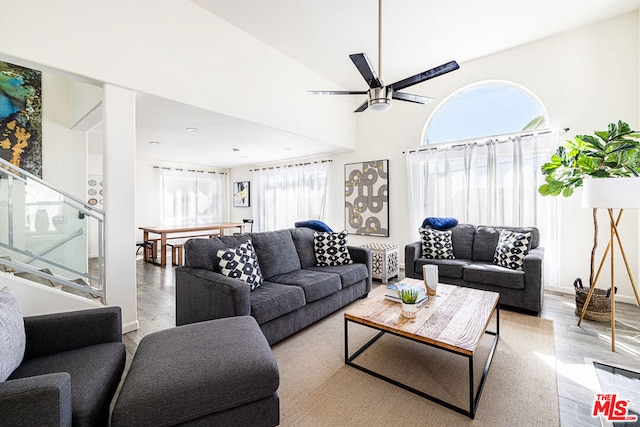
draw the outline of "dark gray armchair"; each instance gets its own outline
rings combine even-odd
[[[0,382],[0,426],[107,426],[109,419],[110,404],[120,381],[125,365],[125,348],[122,342],[121,311],[118,306],[93,309],[24,318],[26,339],[26,348],[23,361],[5,382]]]

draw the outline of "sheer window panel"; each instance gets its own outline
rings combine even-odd
[[[160,175],[162,202],[161,222],[165,225],[172,225],[203,224],[227,221],[226,208],[226,190],[227,178],[226,174],[176,169],[161,168]]]
[[[537,188],[544,182],[540,167],[561,142],[560,134],[555,131],[490,139],[461,142],[406,153],[409,213],[413,236],[417,240],[419,236],[418,228],[424,218],[430,216],[449,216],[457,218],[460,222],[478,225],[535,226],[540,230],[541,244],[545,249],[545,283],[557,285],[559,266],[557,262],[559,251],[558,229],[559,213],[556,198],[538,196]]]
[[[254,224],[254,231],[270,231],[293,227],[296,221],[312,219],[324,220],[329,167],[327,162],[319,162],[310,164],[268,168],[252,171],[252,184],[258,193],[257,201],[253,206]]]

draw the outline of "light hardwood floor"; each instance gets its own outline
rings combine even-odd
[[[616,304],[616,338],[617,352],[611,352],[609,323],[585,321],[578,327],[573,296],[547,292],[541,317],[553,320],[554,325],[556,360],[550,362],[556,364],[561,422],[563,427],[600,426],[599,420],[590,416],[593,402],[593,395],[587,384],[589,373],[584,358],[589,358],[630,368],[640,371],[640,309],[634,305],[620,303]],[[136,331],[125,334],[123,340],[127,348],[127,368],[141,338],[150,333],[175,326],[175,289],[174,268],[170,266],[164,268],[147,263],[140,258],[137,260],[138,300],[138,319],[141,327]],[[380,281],[374,280],[374,286],[380,285]]]

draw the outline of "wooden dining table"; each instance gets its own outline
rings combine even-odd
[[[160,255],[160,266],[166,266],[167,258],[166,254],[167,246],[167,240],[172,238],[176,239],[180,238],[205,237],[209,236],[215,232],[219,232],[220,235],[225,235],[225,230],[230,230],[244,232],[244,222],[219,222],[221,223],[201,224],[197,225],[159,226],[142,226],[138,228],[143,231],[143,241],[148,243],[150,235],[158,235],[160,243],[159,247]]]

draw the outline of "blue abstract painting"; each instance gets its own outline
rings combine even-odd
[[[0,157],[5,160],[37,176],[42,178],[42,143],[41,72],[39,71],[0,61]]]

